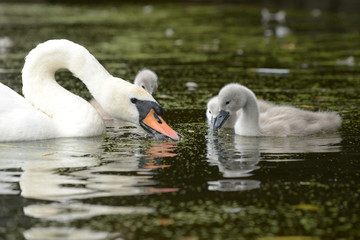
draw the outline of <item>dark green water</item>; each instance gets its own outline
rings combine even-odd
[[[8,47],[0,46],[0,81],[21,93],[21,71],[26,54],[39,43],[49,39],[64,38],[77,42],[91,51],[110,73],[132,81],[139,70],[145,67],[155,70],[159,77],[159,89],[155,96],[165,109],[164,119],[185,137],[181,142],[163,141],[146,136],[135,128],[109,128],[106,136],[87,139],[62,139],[21,143],[0,143],[0,239],[170,239],[187,240],[210,239],[307,239],[360,239],[360,110],[359,90],[360,82],[360,15],[355,12],[346,13],[314,12],[310,10],[286,10],[286,24],[272,22],[263,26],[261,22],[261,7],[244,5],[201,5],[176,3],[144,5],[137,4],[93,6],[53,5],[14,5],[0,4],[0,38],[8,37],[12,43]],[[343,127],[333,135],[295,138],[247,138],[236,136],[230,131],[223,131],[215,135],[208,134],[205,116],[206,103],[225,83],[238,82],[252,88],[259,98],[313,110],[337,110],[343,118]],[[57,80],[65,87],[87,99],[92,98],[84,86],[66,71],[57,73]],[[194,91],[188,91],[186,82],[196,82],[199,87]],[[275,35],[276,28],[291,33],[282,37]],[[283,69],[283,73],[272,73],[261,68]]]

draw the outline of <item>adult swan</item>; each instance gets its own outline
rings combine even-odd
[[[105,126],[101,117],[93,107],[85,100],[61,87],[55,80],[55,72],[59,69],[65,68],[69,70],[78,78],[83,81],[91,93],[104,109],[108,113],[114,118],[139,125],[152,133],[157,132],[177,141],[181,136],[168,126],[159,115],[163,114],[163,110],[150,94],[143,89],[119,78],[113,77],[84,47],[67,40],[50,40],[39,45],[28,54],[22,71],[23,89],[24,98],[6,86],[0,83],[0,141],[18,141],[70,137],[87,137],[100,135],[105,132]]]

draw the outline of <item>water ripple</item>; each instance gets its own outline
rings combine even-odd
[[[238,178],[252,177],[255,171],[260,168],[259,164],[261,161],[274,162],[281,162],[304,161],[305,159],[298,155],[306,153],[320,153],[337,152],[341,151],[341,145],[342,137],[335,135],[299,137],[244,137],[231,134],[226,134],[225,130],[222,134],[210,133],[206,136],[207,142],[207,160],[210,165],[217,166],[225,179],[221,179],[216,181],[208,181],[208,189],[212,191],[238,191],[255,189],[260,187],[261,182],[253,179],[235,179]]]
[[[128,207],[108,206],[85,204],[74,202],[70,204],[66,203],[37,204],[28,206],[24,208],[24,212],[26,216],[48,220],[61,222],[65,222],[77,220],[82,219],[88,219],[92,217],[103,215],[113,215],[136,214],[144,214],[153,213],[156,209],[145,207]]]
[[[59,139],[17,143],[0,144],[0,158],[2,162],[0,169],[0,194],[20,194],[26,198],[59,201],[68,201],[78,199],[86,199],[98,197],[139,195],[177,191],[177,188],[156,188],[158,182],[152,179],[153,171],[158,168],[171,167],[162,163],[160,157],[174,157],[175,145],[170,142],[151,142],[143,146],[141,140],[134,141],[121,139],[110,150],[105,148],[108,143],[102,138],[75,138],[71,139]],[[16,189],[19,184],[20,190]]]

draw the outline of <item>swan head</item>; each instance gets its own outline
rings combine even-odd
[[[137,86],[125,81],[118,81],[121,79],[114,78],[108,89],[104,91],[107,94],[99,99],[97,99],[106,112],[113,117],[120,120],[133,123],[142,127],[149,132],[154,134],[159,133],[174,140],[180,140],[181,135],[168,126],[161,116],[164,112],[163,109],[157,101],[145,90],[141,87]]]
[[[157,81],[158,77],[157,77],[156,73],[148,69],[144,69],[140,71],[139,71],[135,78],[134,83],[136,85],[143,88],[144,89],[151,94],[154,94],[158,87]]]
[[[247,102],[247,96],[248,92],[252,92],[248,88],[236,83],[232,83],[225,86],[219,91],[218,98],[218,113],[212,123],[210,127],[211,130],[216,130],[222,127],[223,125],[230,116],[231,115],[236,115],[236,112],[245,106]]]

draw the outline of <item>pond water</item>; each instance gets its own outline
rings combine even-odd
[[[133,4],[115,5],[92,5],[0,4],[0,81],[21,93],[21,71],[26,54],[39,43],[54,38],[70,39],[88,48],[110,73],[132,81],[139,70],[145,67],[153,70],[159,75],[159,90],[154,96],[165,109],[164,120],[185,137],[179,142],[156,139],[131,126],[109,127],[106,135],[93,138],[60,139],[13,143],[0,143],[0,239],[170,239],[187,240],[210,239],[360,239],[360,233],[360,101],[359,97],[360,75],[360,34],[358,26],[360,15],[355,12],[330,12],[313,9],[295,10],[286,8],[286,22],[267,21],[261,18],[261,6],[210,4],[157,3],[150,5]],[[335,134],[318,136],[279,138],[241,137],[228,130],[209,133],[205,117],[206,101],[228,82],[239,82],[254,90],[257,96],[281,104],[289,104],[311,110],[337,110],[343,118],[343,127]],[[67,71],[59,71],[55,77],[64,87],[88,100],[92,97],[85,87]],[[199,86],[192,90],[185,85],[189,82],[196,82]],[[277,12],[281,8],[273,8],[270,12]]]

